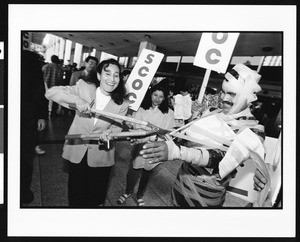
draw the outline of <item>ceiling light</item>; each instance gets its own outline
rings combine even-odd
[[[273,50],[275,48],[268,46],[264,47],[261,49],[265,52],[269,52]]]

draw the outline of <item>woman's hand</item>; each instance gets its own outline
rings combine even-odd
[[[103,132],[99,134],[99,141],[102,142],[109,142],[109,140],[111,140],[110,134],[112,133],[112,130],[107,130],[103,131]]]
[[[76,102],[76,108],[79,112],[87,114],[90,114],[91,112],[91,108],[89,104],[89,103]]]

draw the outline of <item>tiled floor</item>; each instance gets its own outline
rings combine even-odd
[[[68,169],[64,161],[61,157],[64,139],[74,116],[69,116],[60,116],[49,119],[47,129],[40,134],[40,141],[41,147],[47,152],[43,155],[35,157],[34,175],[32,185],[32,189],[35,195],[34,201],[26,206],[31,207],[68,207],[67,191]],[[168,161],[163,163],[153,170],[147,190],[144,196],[146,206],[163,207],[167,207],[171,206],[170,201],[170,190],[178,170],[182,162],[180,161]],[[129,161],[130,145],[128,141],[118,141],[116,145],[116,164],[113,168],[106,201],[105,206],[121,207],[116,203],[119,196],[124,193],[125,185],[125,178]],[[243,207],[248,203],[229,194],[227,194],[224,207]],[[132,195],[123,206],[130,207],[137,207],[135,195]]]

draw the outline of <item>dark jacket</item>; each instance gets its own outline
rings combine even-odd
[[[38,119],[47,119],[48,115],[48,100],[44,97],[45,91],[45,87],[43,79],[43,74],[40,62],[36,53],[26,50],[22,52],[21,71],[21,132],[24,133],[24,132],[29,133],[36,131],[37,127],[37,123]]]

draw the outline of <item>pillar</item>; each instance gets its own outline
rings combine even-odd
[[[64,59],[65,44],[65,40],[62,38],[60,38],[60,42],[59,53],[59,59]]]
[[[74,62],[77,63],[77,67],[79,68],[81,67],[81,63],[82,49],[83,46],[81,44],[77,43],[75,45],[74,60]]]
[[[69,60],[70,60],[71,64],[72,63],[74,62],[71,60],[71,55],[72,41],[68,40],[66,40],[65,49],[64,60],[64,64],[67,65]]]
[[[145,42],[141,42],[139,48],[138,57],[144,48],[155,51],[156,49],[156,45],[153,44],[147,41],[143,41]]]

